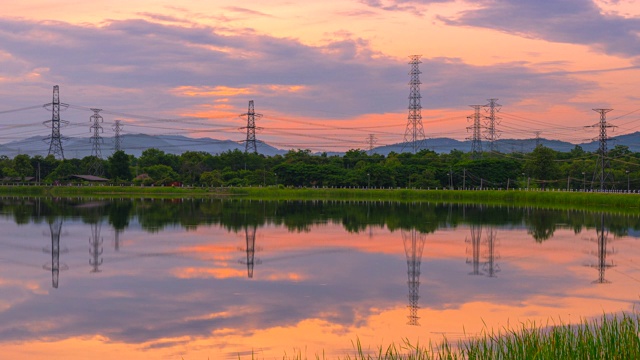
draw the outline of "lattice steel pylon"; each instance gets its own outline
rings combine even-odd
[[[250,100],[248,105],[248,109],[247,113],[240,115],[247,117],[247,126],[240,129],[246,129],[245,152],[246,153],[252,152],[257,154],[256,133],[256,127],[255,122],[256,118],[262,117],[262,114],[255,113],[254,106],[254,101]]]
[[[469,275],[480,275],[483,273],[480,269],[480,251],[481,247],[482,227],[477,224],[473,224],[470,226],[471,236],[471,240],[469,241],[467,238],[466,242],[470,242],[472,246],[471,251],[472,255],[471,260],[467,259],[467,263],[472,265],[473,270]]]
[[[61,270],[67,270],[68,266],[64,264],[60,264],[60,237],[62,225],[62,220],[58,218],[49,223],[50,232],[51,238],[51,263],[43,266],[44,270],[50,270],[52,275],[52,288],[58,288],[59,284],[59,274]]]
[[[59,91],[59,86],[55,85],[53,88],[53,98],[51,103],[43,105],[46,107],[51,105],[52,119],[44,122],[45,125],[51,124],[51,135],[45,138],[44,140],[49,142],[49,146],[48,155],[52,155],[57,158],[64,160],[64,153],[62,143],[63,138],[60,131],[61,124],[65,126],[68,122],[60,119],[61,106],[63,108],[68,107],[68,104],[64,104],[60,102]]]
[[[605,227],[604,213],[600,213],[600,224],[596,226],[598,249],[597,254],[598,260],[597,264],[591,265],[589,266],[596,268],[598,271],[598,279],[593,282],[596,283],[609,283],[610,281],[606,280],[605,275],[606,269],[616,266],[611,262],[607,262],[607,255],[615,253],[607,249],[608,241],[608,230],[606,226]]]
[[[368,134],[370,135],[366,138],[368,145],[368,155],[372,155],[374,147],[374,146],[377,142],[377,139],[375,135],[373,134]]]
[[[472,159],[477,159],[481,156],[482,152],[482,144],[481,140],[482,136],[481,131],[482,127],[481,122],[480,109],[485,105],[470,105],[474,110],[474,114],[467,117],[467,120],[473,122],[472,126],[467,127],[467,131],[472,130],[472,136],[466,139],[471,141],[471,153]]]
[[[89,252],[91,256],[89,263],[92,267],[91,273],[95,273],[100,272],[99,266],[103,263],[103,259],[101,257],[103,250],[101,246],[103,242],[103,239],[100,234],[101,227],[101,223],[93,223],[89,226],[91,226],[92,235],[89,241],[91,247],[90,248]]]
[[[501,271],[500,267],[496,261],[500,256],[496,253],[496,243],[497,241],[495,228],[491,227],[486,231],[486,235],[487,251],[486,260],[484,264],[483,269],[488,277],[497,277],[497,273]]]
[[[425,136],[423,126],[421,113],[420,76],[419,64],[421,63],[420,59],[421,55],[411,55],[409,64],[411,65],[411,69],[409,73],[410,77],[410,87],[408,120],[401,151],[402,153],[410,143],[411,149],[414,154],[421,149],[425,140]]]
[[[599,173],[600,187],[600,191],[604,190],[606,180],[611,174],[606,171],[609,167],[609,162],[607,156],[608,149],[607,148],[607,142],[609,138],[607,134],[607,129],[615,127],[615,126],[607,124],[606,117],[607,113],[614,109],[592,109],[600,114],[600,119],[599,123],[587,127],[599,127],[599,136],[593,140],[599,140],[599,147],[598,151],[599,155],[592,182],[592,187]]]
[[[247,265],[247,274],[248,278],[253,278],[254,270],[254,266],[256,263],[260,265],[261,261],[255,259],[255,251],[256,225],[245,227],[246,248],[242,250],[246,251],[246,259],[239,262],[246,265]]]
[[[114,152],[117,152],[121,150],[121,136],[122,124],[121,120],[115,120],[115,122],[112,128],[114,132]]]
[[[420,268],[422,255],[425,243],[425,235],[417,232],[414,228],[409,232],[402,231],[403,242],[407,261],[408,272],[408,282],[409,292],[408,296],[409,300],[409,306],[410,312],[408,324],[411,325],[419,325],[417,312],[419,307],[418,303],[419,297],[420,273]]]
[[[94,157],[93,161],[89,169],[90,175],[101,176],[104,171],[102,161],[101,147],[102,139],[100,134],[104,131],[100,124],[103,120],[102,116],[98,113],[102,110],[93,108],[91,109],[94,113],[90,118],[90,122],[93,122],[90,128],[93,133],[91,139],[92,147],[92,151],[91,156]]]
[[[496,116],[496,113],[500,111],[501,105],[497,103],[498,99],[492,98],[494,99],[488,99],[489,103],[485,107],[489,115],[485,117],[486,127],[486,134],[485,138],[489,141],[490,151],[492,152],[496,151],[496,147],[495,142],[499,137],[499,130],[496,130],[496,125],[500,123],[500,118]]]

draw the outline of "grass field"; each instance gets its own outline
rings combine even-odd
[[[517,206],[533,206],[557,209],[588,209],[612,212],[637,212],[640,208],[640,194],[547,191],[501,190],[428,190],[406,189],[350,189],[263,187],[198,188],[164,187],[112,186],[5,186],[0,186],[0,195],[9,196],[51,196],[55,197],[78,196],[111,198],[116,197],[174,198],[187,197],[233,197],[268,200],[318,200],[432,202],[477,203]]]

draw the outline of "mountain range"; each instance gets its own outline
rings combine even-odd
[[[149,148],[155,148],[171,154],[181,154],[187,151],[203,151],[213,154],[217,154],[236,149],[244,151],[246,146],[242,143],[229,140],[220,140],[208,138],[194,138],[178,135],[163,135],[127,134],[120,137],[121,147],[126,153],[139,157],[143,151]],[[578,146],[589,152],[596,151],[599,147],[599,141],[576,144],[557,140],[539,139],[499,139],[494,144],[494,148],[501,153],[522,152],[530,152],[539,144],[563,152],[567,152]],[[46,137],[31,137],[0,145],[0,154],[12,158],[19,154],[37,155],[46,156],[50,147]],[[465,152],[471,151],[471,141],[461,141],[449,138],[434,138],[424,140],[420,148],[433,150],[438,153],[448,153],[453,150],[459,150]],[[90,138],[70,138],[63,142],[63,150],[66,158],[82,158],[92,154],[92,146]],[[640,132],[615,137],[608,140],[608,149],[618,145],[628,146],[632,152],[640,152]],[[371,152],[386,155],[392,152],[410,151],[411,145],[404,143],[375,147]],[[255,144],[259,153],[269,156],[286,153],[289,149],[279,149],[259,141]],[[106,136],[100,146],[103,158],[110,156],[114,150],[114,139]],[[489,145],[486,141],[481,144],[485,151],[489,150]],[[332,152],[330,154],[340,155],[344,153]]]

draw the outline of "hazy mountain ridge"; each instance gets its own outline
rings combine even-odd
[[[149,148],[155,148],[171,154],[181,154],[188,151],[202,151],[213,154],[236,150],[244,151],[245,147],[244,143],[227,140],[220,140],[209,138],[192,138],[180,135],[162,135],[126,134],[121,137],[121,147],[126,153],[139,157],[143,151]],[[533,150],[538,142],[542,145],[563,152],[571,151],[577,145],[589,152],[596,151],[600,145],[597,141],[575,144],[558,140],[538,139],[500,139],[495,142],[494,146],[496,150],[503,153],[520,152],[529,152]],[[36,136],[0,145],[0,154],[12,158],[19,154],[38,155],[44,156],[48,155],[49,145],[47,138],[43,136]],[[465,152],[471,151],[471,141],[461,141],[449,138],[434,138],[425,140],[420,148],[433,150],[438,153],[448,153],[453,150],[459,150]],[[66,158],[82,158],[92,154],[92,144],[89,137],[84,138],[70,138],[63,141],[63,150]],[[633,133],[612,138],[608,141],[609,150],[617,145],[625,145],[633,152],[640,152],[640,132]],[[374,148],[372,152],[378,154],[387,155],[391,152],[411,151],[412,147],[408,144],[399,143]],[[284,154],[290,149],[279,149],[262,142],[258,141],[257,148],[259,153],[270,156],[278,154]],[[110,156],[114,151],[114,139],[110,137],[102,138],[101,151],[103,158]],[[489,151],[489,143],[485,141],[481,143],[483,151]],[[340,155],[345,153],[335,152],[327,153],[331,155]]]

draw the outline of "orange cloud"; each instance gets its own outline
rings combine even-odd
[[[237,278],[241,278],[246,276],[246,271],[239,270],[230,268],[185,268],[174,271],[174,276],[181,279],[204,278],[214,278],[218,279]]]
[[[307,90],[307,86],[296,85],[266,84],[268,85],[258,85],[247,87],[212,86],[180,86],[173,89],[171,91],[175,96],[194,97],[230,97],[242,95],[259,94],[273,94],[298,93]]]

